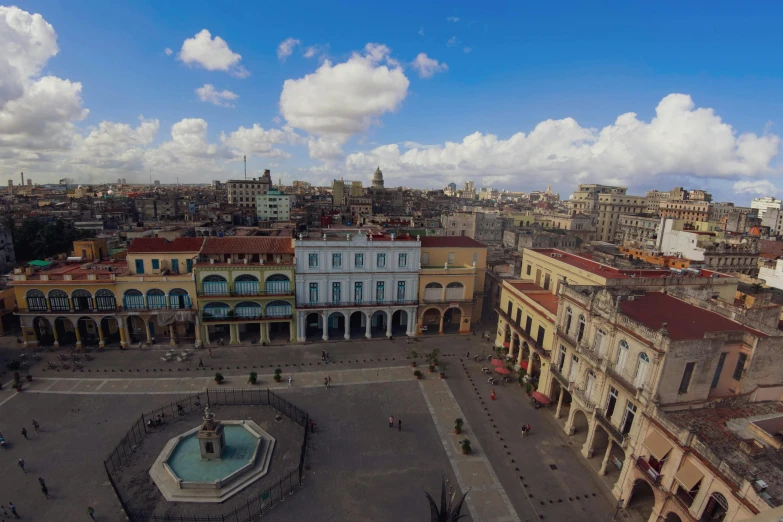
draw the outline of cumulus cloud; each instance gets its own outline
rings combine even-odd
[[[327,60],[314,72],[298,79],[285,80],[280,99],[281,113],[290,126],[306,131],[316,139],[309,147],[311,156],[317,158],[333,157],[351,136],[364,132],[384,114],[396,110],[407,95],[409,81],[400,65],[390,57],[390,49],[384,45],[369,43],[361,53],[353,53],[346,62],[335,64]]]
[[[650,122],[640,121],[635,113],[621,114],[614,123],[599,130],[582,127],[572,118],[542,121],[528,134],[519,132],[506,139],[478,132],[465,137],[461,142],[447,142],[435,148],[401,150],[397,144],[383,145],[370,151],[348,155],[345,168],[350,172],[366,172],[378,164],[384,165],[384,170],[402,177],[434,176],[448,181],[486,176],[510,188],[518,188],[529,182],[544,179],[557,183],[599,182],[609,180],[630,185],[659,176],[687,176],[718,179],[759,178],[776,173],[772,165],[780,150],[780,138],[775,135],[738,134],[710,108],[697,108],[689,95],[671,94],[662,99],[656,108],[656,116]]]
[[[193,66],[198,66],[210,71],[223,71],[240,78],[248,77],[249,73],[240,63],[241,55],[232,51],[224,40],[218,36],[213,37],[207,29],[203,29],[192,38],[186,39],[183,44],[178,56],[183,63]]]
[[[301,137],[290,128],[266,130],[256,123],[252,127],[248,128],[241,126],[235,131],[227,135],[224,132],[221,136],[221,143],[238,154],[253,154],[258,156],[287,158],[291,155],[273,146],[280,144],[295,144],[301,141]]]
[[[420,78],[430,78],[439,72],[444,72],[448,70],[448,66],[444,63],[440,63],[435,59],[429,58],[426,53],[419,53],[411,65],[419,74]]]
[[[736,194],[749,194],[761,196],[769,196],[777,194],[778,190],[773,183],[767,180],[760,180],[756,181],[740,181],[733,184],[733,189]]]
[[[451,47],[456,46],[459,42],[456,36],[453,36],[447,40],[447,46]]]
[[[301,44],[301,41],[297,39],[290,37],[280,43],[277,49],[277,56],[280,61],[285,61],[293,52],[295,47]]]
[[[322,59],[326,58],[329,46],[329,44],[315,44],[317,45],[308,46],[303,54],[304,58],[313,58],[317,57]]]
[[[134,128],[127,124],[104,121],[90,131],[86,137],[78,136],[75,141],[73,153],[69,156],[71,162],[78,165],[85,165],[94,167],[98,169],[142,170],[146,151],[145,147],[151,144],[159,128],[159,120],[147,120],[140,116],[140,124]]]
[[[171,56],[173,54],[173,50],[172,49],[167,47],[167,48],[164,49],[164,53],[168,56]]]
[[[195,92],[201,101],[211,103],[217,106],[226,107],[234,107],[234,105],[230,102],[237,99],[238,95],[228,90],[219,91],[211,84],[206,84],[199,88],[195,89]]]

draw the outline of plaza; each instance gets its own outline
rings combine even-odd
[[[13,501],[24,518],[39,520],[50,518],[79,520],[88,505],[95,507],[97,520],[125,520],[123,512],[103,467],[103,461],[139,415],[206,388],[215,388],[214,373],[219,370],[227,378],[223,388],[255,390],[268,388],[309,413],[318,427],[309,440],[302,486],[262,517],[269,520],[415,520],[425,518],[429,510],[423,491],[439,496],[441,474],[456,492],[468,491],[465,510],[469,520],[538,520],[611,520],[613,508],[607,492],[577,458],[564,437],[562,444],[552,444],[557,428],[550,414],[534,410],[517,384],[494,387],[498,400],[489,401],[490,386],[481,372],[481,364],[464,358],[465,352],[490,354],[490,346],[471,336],[436,336],[408,345],[404,339],[336,342],[279,347],[234,346],[213,349],[213,358],[203,349],[188,363],[163,363],[156,354],[164,348],[99,353],[81,372],[44,370],[42,365],[32,367],[33,379],[20,394],[5,386],[0,395],[3,418],[0,428],[10,446],[2,453],[6,462],[0,483],[5,495],[2,502]],[[412,345],[420,354],[438,347],[447,366],[445,381],[423,369],[425,378],[417,381],[407,358]],[[6,359],[18,356],[18,348],[4,339],[2,353]],[[35,479],[45,477],[51,498],[46,503]],[[473,453],[463,456],[458,444],[463,437],[471,440]],[[521,440],[518,429],[523,422],[533,425],[531,437]],[[154,489],[153,481],[138,474],[139,491]],[[402,431],[387,428],[389,414],[402,421]],[[461,435],[452,433],[456,417],[466,420]],[[251,385],[246,382],[250,370],[258,372],[259,384]],[[172,432],[182,432],[193,425],[177,420]],[[278,366],[284,372],[280,385],[271,378]],[[26,459],[27,475],[15,465],[18,458]],[[34,417],[43,429],[36,434],[29,425]],[[272,457],[271,470],[282,461],[283,452]],[[321,361],[321,350],[329,350],[330,364]],[[22,426],[28,426],[29,442],[19,435]],[[332,377],[332,389],[324,389],[323,378]],[[198,356],[207,368],[198,370]],[[246,417],[239,410],[232,417]]]

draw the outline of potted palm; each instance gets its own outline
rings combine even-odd
[[[463,419],[459,418],[456,418],[454,426],[454,430],[455,434],[461,434],[461,429],[464,423]]]
[[[470,440],[466,438],[461,441],[460,440],[461,444],[462,453],[465,454],[470,454],[472,451]]]
[[[257,383],[257,372],[253,371],[249,373],[248,383],[253,384],[253,385]]]
[[[528,382],[529,383],[525,383],[525,387],[526,393],[529,397],[532,394],[533,388],[532,384]]]
[[[439,521],[454,522],[466,516],[460,514],[462,509],[465,498],[467,493],[464,493],[459,500],[455,502],[456,498],[456,492],[452,492],[451,497],[447,495],[445,479],[442,478],[442,486],[440,506],[437,504],[429,493],[425,492],[429,502],[431,511],[431,521]]]
[[[415,360],[419,355],[416,350],[412,349],[410,351],[411,363],[411,367],[416,367],[416,360]]]
[[[414,376],[418,379],[421,379],[422,375],[422,373],[418,370],[417,370],[413,372]]]
[[[445,379],[445,372],[448,365],[448,363],[444,362],[439,362],[438,369],[439,367],[439,375],[441,379]]]
[[[219,373],[216,373],[214,377],[214,381],[218,384],[222,384],[224,381],[225,380],[223,375],[222,374],[218,372]]]
[[[274,379],[278,384],[281,380],[281,376],[282,370],[279,368],[278,368],[275,370]]]

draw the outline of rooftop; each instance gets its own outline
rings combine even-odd
[[[149,253],[164,253],[187,252],[198,253],[201,249],[204,242],[204,238],[190,238],[183,237],[177,238],[171,241],[161,238],[144,237],[134,239],[128,249],[128,254]]]
[[[111,279],[112,275],[120,275],[127,272],[127,262],[123,260],[107,260],[103,261],[84,263],[59,263],[51,265],[51,268],[38,270],[31,274],[26,275],[26,279],[22,280],[13,280],[14,284],[18,283],[23,284],[42,281],[42,276],[46,276],[50,281],[61,281],[66,280],[66,276],[75,281],[86,281],[91,279],[90,276],[95,276],[94,279],[101,280]],[[20,274],[14,274],[17,276],[24,275],[24,271]]]
[[[667,328],[670,338],[675,340],[701,339],[709,332],[745,331],[759,337],[767,337],[766,334],[742,325],[719,314],[708,311],[666,294],[659,292],[649,292],[641,296],[634,296],[633,300],[622,299],[620,307],[623,314],[641,324],[655,331],[661,329],[663,323],[667,323]]]
[[[519,294],[523,295],[530,300],[534,302],[552,314],[556,315],[558,307],[559,300],[558,296],[528,280],[518,280],[514,281],[506,281],[506,284],[510,286]]]
[[[466,236],[425,236],[420,238],[422,246],[422,248],[486,248],[486,245],[480,242]]]
[[[207,238],[201,252],[203,254],[294,254],[294,248],[292,239],[288,237],[261,237],[223,237],[222,238],[212,237]]]

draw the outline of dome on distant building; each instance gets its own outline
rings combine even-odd
[[[383,177],[382,172],[378,166],[373,174],[372,185],[373,188],[384,188],[384,181]]]

